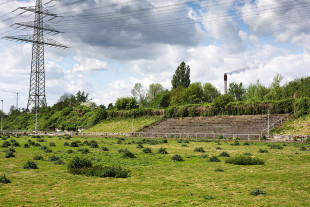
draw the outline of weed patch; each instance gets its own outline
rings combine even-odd
[[[233,164],[238,165],[264,165],[264,160],[257,158],[253,158],[248,156],[238,155],[240,156],[231,157],[225,160],[227,161],[224,162]]]
[[[10,181],[6,176],[7,175],[3,175],[1,176],[0,177],[0,183],[6,184],[11,183],[11,179]]]
[[[181,162],[185,160],[181,157],[183,156],[178,155],[174,155],[171,159],[173,161]]]
[[[194,149],[194,152],[205,152],[205,151],[202,147],[198,147]]]
[[[25,165],[22,167],[25,169],[38,169],[38,167],[36,163],[32,161],[27,161]]]

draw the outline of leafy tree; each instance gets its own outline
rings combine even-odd
[[[138,108],[138,104],[135,98],[131,97],[124,97],[122,98],[118,98],[115,104],[115,106],[116,106],[118,110],[128,110]]]
[[[182,103],[185,104],[198,104],[202,102],[203,94],[203,89],[201,83],[197,82],[196,83],[192,83],[189,87],[185,89],[181,96],[182,96]]]
[[[221,95],[219,91],[210,83],[205,83],[203,87],[203,101],[205,102],[212,103],[215,99],[217,97],[220,95]]]
[[[92,99],[89,99],[89,94],[84,92],[78,91],[75,97],[76,99],[77,105],[81,105],[79,104],[90,101]]]
[[[146,92],[143,88],[141,84],[142,83],[136,83],[134,87],[131,91],[132,95],[138,99],[139,100],[139,104],[144,107],[147,105],[147,96]]]
[[[151,105],[152,108],[167,108],[169,106],[170,102],[170,98],[171,92],[169,90],[165,90],[160,92],[155,96],[154,100]]]
[[[264,100],[266,95],[269,93],[269,89],[261,84],[258,79],[256,83],[257,84],[250,84],[247,89],[246,92],[245,97],[246,101],[250,101],[255,100],[262,101]]]
[[[112,110],[116,107],[112,105],[114,104],[113,103],[109,103],[107,109],[108,110]]]
[[[285,84],[282,91],[283,93],[283,98],[297,98],[306,97],[310,97],[310,89],[309,91],[310,85],[310,77],[304,77],[306,78],[302,78],[296,79],[290,82]]]
[[[225,110],[225,106],[229,103],[234,101],[234,98],[229,94],[223,94],[225,95],[221,95],[216,98],[213,103],[214,107],[218,110],[223,112]]]
[[[170,106],[172,106],[181,105],[182,103],[182,94],[184,90],[185,90],[183,86],[178,86],[178,87],[174,89],[171,91],[170,102]]]
[[[274,78],[272,84],[271,82],[270,88],[269,86],[270,92],[266,95],[266,99],[273,100],[280,100],[282,98],[283,94],[283,89],[280,85],[280,84],[283,79],[283,77],[279,74],[277,74]]]
[[[149,88],[147,94],[147,98],[149,103],[152,104],[157,94],[163,91],[164,91],[164,90],[163,86],[159,83],[153,83],[149,85]]]
[[[235,99],[238,101],[243,101],[244,99],[244,95],[245,97],[246,90],[243,86],[242,82],[241,82],[238,84],[233,82],[229,84],[229,89],[228,94],[229,94]]]
[[[172,88],[175,89],[179,86],[186,88],[190,86],[190,67],[183,61],[177,68],[174,75],[173,76],[171,83],[172,83]]]

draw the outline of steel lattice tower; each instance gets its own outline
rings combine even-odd
[[[48,21],[56,18],[61,16],[59,16],[43,9],[42,0],[36,0],[36,4],[35,7],[20,7],[13,11],[23,10],[21,14],[27,12],[31,12],[35,13],[34,21],[32,22],[16,23],[12,26],[33,28],[34,31],[32,35],[7,36],[3,38],[8,39],[33,43],[32,48],[31,72],[30,77],[30,84],[29,95],[27,107],[28,110],[30,106],[35,105],[36,112],[40,106],[46,106],[45,83],[45,75],[44,52],[44,45],[55,47],[63,48],[67,48],[67,47],[49,38],[45,37],[44,32],[54,33],[56,34],[61,32],[44,23],[44,17],[51,17]]]

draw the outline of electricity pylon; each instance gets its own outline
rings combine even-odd
[[[28,28],[32,28],[34,30],[33,35],[4,36],[7,39],[33,43],[32,50],[31,70],[29,95],[27,107],[28,110],[31,105],[35,105],[36,113],[40,106],[46,106],[45,83],[45,75],[44,52],[44,45],[48,46],[62,48],[68,48],[68,47],[57,42],[56,41],[44,36],[44,32],[59,34],[60,32],[43,22],[45,17],[51,18],[48,21],[59,17],[61,17],[47,10],[43,9],[42,0],[36,0],[36,4],[35,7],[20,7],[13,11],[22,10],[21,14],[28,12],[32,12],[36,14],[33,22],[15,23],[13,26]]]

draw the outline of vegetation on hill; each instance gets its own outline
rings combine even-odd
[[[310,115],[303,115],[305,116],[297,117],[293,117],[291,118],[285,123],[281,126],[271,131],[271,133],[275,134],[292,135],[309,135],[310,133]]]
[[[163,115],[168,118],[173,117],[202,116],[225,115],[250,115],[272,113],[289,113],[294,111],[297,116],[310,114],[310,77],[297,79],[283,85],[281,85],[282,75],[276,75],[269,87],[263,85],[258,81],[245,88],[242,83],[230,83],[229,86],[228,94],[223,95],[210,83],[203,84],[198,82],[190,83],[190,68],[186,63],[182,62],[174,74],[171,82],[173,86],[171,90],[164,89],[162,85],[158,83],[154,83],[150,84],[148,90],[144,89],[141,83],[136,83],[132,91],[132,97],[119,97],[114,104],[110,103],[107,107],[103,105],[97,106],[89,97],[88,93],[78,91],[75,95],[67,93],[60,97],[56,104],[49,106],[40,107],[38,117],[38,130],[52,130],[56,129],[67,130],[75,130],[83,128],[89,128],[105,120],[110,120],[117,117],[127,117],[156,116]],[[24,109],[20,111],[11,106],[10,112],[4,116],[4,121],[3,125],[4,129],[34,130],[35,126],[35,108],[30,111]]]

